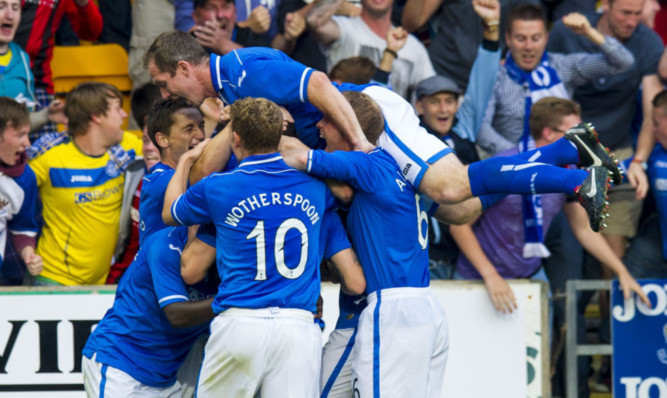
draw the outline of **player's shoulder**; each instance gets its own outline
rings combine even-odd
[[[22,174],[14,178],[17,184],[24,190],[36,188],[36,176],[33,170],[28,163],[26,164],[24,170]]]
[[[180,261],[180,256],[187,240],[187,227],[168,227],[155,232],[148,241],[147,247],[149,263],[153,265],[163,263],[168,259],[174,258]]]

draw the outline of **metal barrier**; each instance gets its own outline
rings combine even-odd
[[[577,362],[578,356],[606,355],[611,355],[613,351],[611,344],[578,344],[577,339],[577,291],[592,291],[611,290],[611,281],[607,280],[572,280],[566,282],[566,320],[567,324],[566,341],[566,398],[578,398],[578,385]]]

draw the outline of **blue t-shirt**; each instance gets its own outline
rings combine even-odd
[[[321,178],[330,178],[346,182],[354,188],[355,194],[347,220],[348,233],[365,273],[368,293],[383,289],[402,287],[425,287],[429,286],[428,257],[428,212],[433,210],[404,178],[392,157],[381,147],[367,154],[360,152],[336,152],[329,154],[319,150],[309,151],[308,172]]]
[[[177,370],[187,355],[192,345],[200,335],[209,331],[209,322],[190,328],[176,329],[171,326],[163,310],[169,304],[213,297],[217,291],[217,279],[210,278],[191,286],[185,284],[180,275],[180,257],[187,240],[187,228],[180,227],[160,230],[143,246],[119,283],[113,307],[108,310],[89,338],[83,350],[83,355],[90,358],[97,352],[96,361],[121,370],[145,385],[158,388],[169,387],[175,383]]]
[[[183,225],[214,223],[216,228],[216,252],[218,272],[221,278],[220,288],[212,309],[218,314],[231,307],[250,308],[266,308],[270,307],[295,308],[315,312],[320,289],[319,265],[322,253],[320,249],[320,231],[323,217],[328,209],[334,207],[335,200],[323,182],[286,165],[278,153],[248,156],[235,170],[225,173],[214,173],[192,186],[173,203],[171,212],[174,220]]]
[[[171,167],[160,162],[151,167],[148,173],[143,179],[140,196],[139,215],[140,219],[139,226],[139,243],[140,247],[146,243],[148,238],[156,232],[168,227],[162,220],[162,210],[164,202],[164,197],[168,183],[173,175],[175,170]]]

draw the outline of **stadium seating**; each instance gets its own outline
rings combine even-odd
[[[54,50],[53,59],[51,63],[52,75],[56,96],[64,96],[80,83],[88,81],[96,81],[108,83],[119,89],[124,95],[123,108],[129,115],[130,99],[130,93],[132,86],[132,82],[128,74],[128,55],[122,47],[116,44],[101,44],[99,45],[73,46],[56,46]],[[127,119],[122,128],[127,128]]]

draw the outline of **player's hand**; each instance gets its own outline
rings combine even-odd
[[[649,186],[648,180],[646,174],[644,170],[639,163],[635,162],[631,162],[626,172],[626,176],[628,180],[631,185],[636,191],[636,199],[642,199],[646,196]]]
[[[231,107],[230,105],[226,105],[220,100],[219,99],[218,104],[220,112],[219,121],[220,123],[225,124],[231,121]]]
[[[48,109],[48,117],[51,122],[59,124],[67,124],[68,120],[64,112],[64,103],[61,99],[57,99],[49,104]]]
[[[287,40],[292,41],[296,41],[301,35],[305,30],[306,26],[306,22],[304,18],[300,14],[296,13],[287,13],[285,19],[284,35]]]
[[[228,31],[222,28],[214,21],[208,21],[203,25],[198,25],[194,27],[193,34],[196,39],[203,47],[208,48],[218,53],[222,53],[222,43],[231,40],[232,35],[232,31]]]
[[[321,295],[320,295],[317,301],[316,306],[316,313],[314,313],[314,318],[317,319],[322,319],[323,315],[323,299]]]
[[[618,275],[621,288],[623,292],[624,299],[630,299],[632,292],[636,293],[643,303],[647,305],[651,309],[651,303],[647,296],[641,287],[630,273],[625,269]]]
[[[283,132],[287,130],[287,128],[288,124],[292,123],[293,125],[294,121],[294,120],[291,114],[285,107],[281,106],[279,106],[280,109],[282,113],[283,119]]]
[[[500,20],[500,3],[496,0],[473,0],[472,3],[474,11],[476,12],[485,23],[496,22]]]
[[[372,144],[366,140],[363,141],[353,146],[353,150],[357,151],[361,151],[367,153],[375,149],[375,145]]]
[[[30,246],[26,246],[21,252],[21,256],[26,265],[27,271],[33,276],[39,275],[43,269],[43,262],[42,257],[38,255],[34,252],[34,248]]]
[[[181,157],[184,161],[190,161],[193,163],[200,157],[204,150],[206,146],[212,139],[208,138],[199,143],[193,148],[184,153]],[[180,164],[180,159],[179,162]]]
[[[220,119],[222,111],[224,107],[224,103],[218,98],[210,97],[205,99],[199,107],[199,109],[202,114],[204,118],[216,121],[216,122]]]
[[[336,11],[335,10],[335,15],[340,15],[350,17],[358,17],[361,13],[361,8],[353,4],[348,1],[343,1]]]
[[[407,41],[408,35],[407,31],[406,31],[401,27],[397,27],[388,31],[386,37],[386,45],[387,49],[397,52],[402,48],[403,48]]]
[[[512,290],[507,283],[499,274],[496,273],[485,278],[484,281],[488,292],[496,310],[501,312],[504,314],[513,312],[517,307],[516,299]]]
[[[258,34],[262,34],[268,31],[270,27],[271,21],[271,17],[269,11],[266,7],[262,6],[258,6],[252,10],[250,15],[246,21],[239,26],[250,28],[254,33]]]

